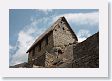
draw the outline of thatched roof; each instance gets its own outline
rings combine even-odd
[[[29,49],[28,49],[26,53],[28,53],[34,46],[35,48],[35,44],[36,45],[47,35],[52,31],[53,31],[53,30],[57,24],[63,20],[68,24],[68,26],[71,30],[71,31],[74,35],[77,41],[78,41],[77,37],[73,31],[65,18],[66,17],[60,17],[51,27],[46,30],[43,34],[39,36]]]

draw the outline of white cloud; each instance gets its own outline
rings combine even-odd
[[[9,45],[9,50],[13,49],[13,46],[11,45]]]
[[[99,23],[99,16],[98,12],[92,12],[90,13],[75,13],[63,14],[55,17],[54,20],[54,21],[58,19],[60,17],[65,16],[63,17],[67,18],[68,21],[72,23],[74,23],[80,25],[88,24],[89,25],[94,25]]]
[[[26,54],[26,52],[28,49],[33,43],[38,36],[45,31],[45,28],[41,28],[37,27],[39,25],[36,25],[40,23],[40,21],[38,20],[34,20],[34,22],[33,20],[31,24],[26,26],[27,27],[23,27],[25,28],[19,32],[18,35],[17,43],[16,47],[13,47],[17,49],[13,50],[12,50],[11,49],[13,49],[13,48],[10,44],[10,49],[10,51],[15,51],[17,52],[11,56],[10,54],[11,58],[10,65],[13,65],[25,62],[27,62],[28,58],[28,54]]]
[[[87,39],[84,37],[81,38],[80,36],[78,39],[78,42],[82,42],[83,41]]]
[[[36,31],[32,28],[30,28],[26,31],[25,29],[19,32],[18,37],[17,43],[18,42],[17,46],[18,48],[16,52],[12,57],[11,63],[12,65],[17,64],[22,62],[26,62],[27,60],[27,58],[28,54],[27,56],[26,52],[29,47],[33,42],[34,40],[33,41],[34,38],[31,34],[35,32]]]
[[[90,35],[91,37],[90,31],[88,30],[83,29],[79,30],[79,31],[77,35],[78,37],[78,42],[82,42],[82,41],[86,40],[86,37],[87,39]]]
[[[54,11],[51,9],[39,9],[36,11],[40,11],[47,15],[48,13]]]
[[[80,31],[79,29],[78,36],[79,37],[89,37],[91,35],[89,30],[81,29]]]
[[[9,51],[11,52],[17,49],[17,44],[16,42],[15,46],[9,44]]]

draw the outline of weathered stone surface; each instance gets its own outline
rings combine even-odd
[[[74,63],[70,62],[64,62],[64,63],[56,67],[59,68],[73,68],[73,65],[72,64]]]
[[[65,64],[67,62],[68,63],[68,62],[71,62],[74,58],[73,58],[73,45],[66,46],[65,49],[62,49],[58,47],[54,47],[49,53],[47,51],[45,55],[46,55],[46,59],[45,59],[45,67],[58,67],[59,65],[61,67],[60,65],[64,63]],[[62,66],[63,66],[63,65]]]
[[[84,41],[76,45],[73,50],[74,56],[74,60],[73,67],[82,68],[98,68],[99,66],[99,32],[95,34],[88,38]]]
[[[56,68],[98,68],[99,66],[99,32],[95,34],[88,38],[84,41],[80,43],[73,45],[75,44],[67,46],[65,52],[64,50],[66,57],[69,57],[65,59],[67,59],[67,61],[62,61],[63,63],[57,66],[53,66]],[[72,57],[73,55],[73,59]],[[63,58],[65,58],[64,56]]]
[[[53,54],[46,52],[46,56],[45,63],[45,67],[52,67],[53,65],[53,63],[56,59],[57,61],[57,55],[55,53]]]
[[[41,66],[45,67],[45,54],[44,54],[39,57],[34,59],[33,61],[33,65],[37,66]]]
[[[55,28],[53,32],[54,46],[58,47],[62,47],[63,49],[67,44],[68,46],[70,42],[71,43],[78,41],[74,38],[74,36],[71,32],[71,31],[65,22],[62,23],[61,21]]]
[[[42,54],[45,54],[46,50],[49,51],[53,48],[53,33],[52,32],[48,34],[48,45],[46,45],[46,37],[44,38],[43,39],[40,43],[35,46],[34,49],[33,49],[29,52],[28,63],[32,65],[33,62],[34,64],[33,59],[39,59],[35,61],[38,61],[38,64],[40,65],[39,61],[40,62],[44,64],[40,64],[43,65],[45,64],[45,60],[44,63],[42,58],[41,59],[39,58],[44,55]],[[39,52],[39,45],[41,42],[41,50]],[[33,53],[34,53],[34,54],[33,55]],[[44,56],[44,58],[45,58],[45,57]]]

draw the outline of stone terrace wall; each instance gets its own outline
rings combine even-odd
[[[74,53],[74,58],[73,67],[78,68],[98,68],[99,66],[99,33],[97,33],[88,38],[84,41],[76,45],[78,46],[74,47],[73,51]]]

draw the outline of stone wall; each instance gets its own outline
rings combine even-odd
[[[33,67],[34,65],[37,66],[41,66],[45,67],[45,54],[42,55],[33,61]]]
[[[75,68],[98,68],[99,66],[99,33],[97,33],[88,38],[84,41],[76,45],[78,46],[74,47],[73,51],[74,55],[74,59],[73,66]]]
[[[33,60],[40,59],[40,60],[37,61],[41,62],[40,56],[41,57],[44,53],[45,54],[46,51],[50,51],[53,47],[54,46],[53,43],[53,33],[51,32],[47,35],[48,37],[48,45],[46,45],[46,37],[41,40],[39,44],[35,45],[35,46],[29,53],[28,63],[32,64],[33,62]],[[39,52],[39,45],[41,42],[41,50]],[[44,67],[45,62],[43,65]],[[34,49],[35,49],[35,50],[34,51]],[[34,53],[34,54],[33,55],[33,53]]]
[[[53,53],[50,53],[46,52],[45,55],[46,55],[45,62],[45,67],[49,68],[52,67],[56,67],[53,65],[53,61],[54,63],[56,59],[57,61],[57,55]]]
[[[60,64],[61,66],[62,64],[71,62],[74,58],[73,57],[73,45],[69,45],[64,48],[66,49],[62,49],[59,47],[54,47],[50,52],[46,52],[45,56],[46,55],[45,63],[45,67],[49,67],[47,68],[53,67],[54,68],[55,67],[56,68],[60,66],[61,68]]]
[[[61,47],[63,48],[67,45],[69,45],[69,43],[73,43],[77,41],[75,39],[73,33],[72,34],[69,28],[68,28],[66,23],[61,21],[60,23],[59,21],[59,25],[58,23],[54,29],[53,33],[54,45],[56,47]]]
[[[33,58],[32,53],[33,55],[33,50],[31,50],[28,55],[28,63],[30,66],[31,68],[33,65],[33,59],[32,61]]]
[[[53,44],[53,33],[52,32],[48,34],[48,45],[46,45],[46,42],[45,39],[46,41],[45,37],[41,42],[41,51],[38,51],[39,46],[37,45],[35,48],[35,56],[34,57],[36,58],[40,56],[46,52],[46,51],[50,51],[50,49],[52,49],[54,45]]]
[[[75,44],[75,46],[73,43],[73,49],[72,48],[72,44],[71,46],[67,46],[65,53],[66,57],[70,58],[72,59],[70,60],[69,60],[65,62],[64,62],[61,64],[57,66],[54,67],[59,68],[98,68],[99,66],[99,33],[97,33],[93,35],[88,38],[84,41],[80,43]],[[73,58],[70,57],[72,57],[72,53],[73,54]],[[72,52],[73,50],[73,53]]]

